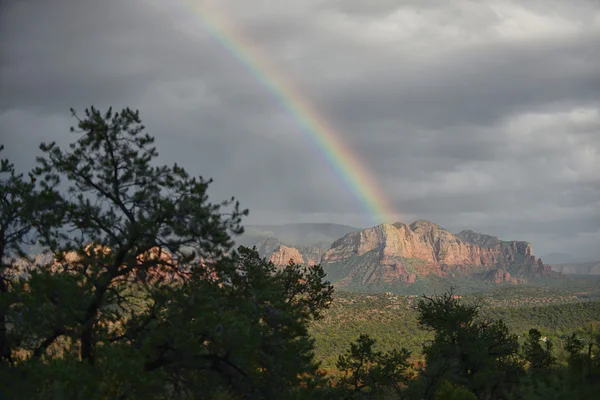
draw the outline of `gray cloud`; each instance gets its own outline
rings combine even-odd
[[[600,236],[600,54],[600,14],[594,1],[426,1],[310,0],[299,2],[220,0],[170,2],[165,0],[84,2],[73,0],[4,2],[0,12],[0,139],[19,168],[29,169],[36,154],[35,143],[54,140],[64,145],[74,138],[69,132],[69,107],[138,107],[150,133],[157,137],[162,162],[180,162],[193,173],[215,178],[211,193],[215,201],[235,194],[251,212],[249,223],[324,221],[368,226],[372,221],[309,136],[252,72],[203,28],[198,7],[204,7],[204,16],[233,28],[263,66],[293,90],[295,99],[307,102],[323,116],[360,161],[398,213],[393,218],[409,222],[420,217],[430,219],[454,231],[471,228],[500,236],[532,241],[537,253],[556,251],[576,253],[585,258],[600,258],[597,247]]]

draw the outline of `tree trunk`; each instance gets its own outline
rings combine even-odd
[[[85,328],[81,336],[81,346],[80,351],[81,359],[87,361],[91,365],[93,365],[95,360],[94,354],[93,331],[93,325]]]
[[[91,365],[93,365],[95,360],[94,353],[95,344],[94,339],[94,330],[99,309],[102,305],[104,299],[104,295],[107,290],[110,283],[110,278],[107,283],[105,283],[97,288],[93,298],[86,311],[82,332],[80,338],[81,341],[80,354],[82,360],[86,360]]]
[[[3,307],[0,311],[0,370],[6,363],[10,364],[12,360],[11,355],[11,346],[8,339],[6,323],[6,311]],[[4,295],[4,291],[0,292]],[[0,280],[2,279],[0,276]]]

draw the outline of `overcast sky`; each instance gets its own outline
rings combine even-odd
[[[536,254],[563,252],[589,259],[600,259],[600,7],[597,0],[484,1],[442,0],[203,0],[0,0],[0,142],[6,145],[8,155],[22,171],[32,166],[39,141],[71,142],[69,106],[81,111],[88,105],[138,108],[150,134],[156,136],[162,162],[179,162],[195,174],[215,178],[210,194],[215,201],[234,195],[251,211],[247,223],[332,222],[368,227],[369,217],[291,116],[237,59],[206,31],[190,3],[203,4],[209,15],[219,15],[240,33],[286,81],[301,89],[305,97],[337,130],[399,214],[393,218],[404,222],[427,218],[454,232],[468,228],[506,238],[531,241]]]

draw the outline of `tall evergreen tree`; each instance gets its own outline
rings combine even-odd
[[[426,329],[433,333],[433,340],[424,345],[425,366],[420,375],[421,395],[425,398],[433,398],[442,382],[447,381],[451,384],[467,389],[481,399],[507,399],[515,392],[522,371],[519,359],[517,336],[509,333],[508,329],[502,320],[483,320],[479,314],[479,306],[466,304],[451,291],[435,297],[425,297],[418,303],[419,322]]]
[[[279,270],[248,249],[233,250],[233,235],[242,233],[241,218],[248,213],[232,199],[215,205],[208,202],[207,190],[211,181],[192,177],[180,166],[154,166],[158,153],[152,137],[145,133],[138,112],[127,109],[115,113],[110,109],[103,113],[91,107],[78,122],[79,139],[65,150],[53,143],[40,145],[45,155],[38,158],[39,165],[32,173],[54,202],[51,208],[46,208],[39,219],[38,240],[54,255],[54,261],[37,267],[28,278],[14,281],[20,298],[9,311],[22,322],[11,327],[11,334],[20,338],[18,351],[21,359],[7,380],[5,393],[12,398],[210,398],[221,395],[249,398],[277,398],[286,392],[297,395],[313,387],[316,368],[312,355],[313,341],[308,337],[307,324],[330,304],[332,290],[319,266],[303,267],[293,264]],[[10,199],[10,207],[19,206]]]
[[[387,352],[375,351],[374,346],[376,341],[368,335],[360,335],[356,342],[351,343],[345,354],[339,356],[336,366],[342,375],[337,384],[345,398],[384,398],[394,394],[399,398],[404,398],[404,390],[410,379],[410,369],[409,358],[411,354],[407,349],[394,349]]]

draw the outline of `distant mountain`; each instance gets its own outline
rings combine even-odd
[[[586,260],[580,259],[569,254],[561,253],[551,253],[545,255],[541,257],[545,263],[552,265],[557,264],[576,263],[580,263]]]
[[[532,254],[532,246],[528,242],[518,241],[503,241],[495,237],[468,231],[463,231],[455,235],[432,222],[420,220],[409,225],[402,223],[382,224],[372,228],[350,233],[334,242],[331,247],[323,256],[321,262],[331,280],[339,287],[355,288],[399,284],[412,284],[431,277],[440,278],[468,278],[497,283],[523,283],[529,279],[546,278],[555,278],[561,276],[547,265],[540,264],[539,260]]]
[[[591,275],[600,275],[600,262],[581,262],[577,263],[570,263],[552,264],[552,270],[562,273],[566,275],[570,274]]]
[[[296,246],[305,246],[325,248],[329,248],[332,242],[348,233],[359,231],[360,228],[337,224],[325,223],[296,223],[292,224],[272,225],[251,225],[245,226],[245,233],[240,237],[236,239],[237,245],[251,246],[267,238],[274,238],[285,244]]]
[[[343,225],[323,224],[256,225],[247,227],[246,232],[237,243],[249,246],[255,246],[261,255],[281,267],[292,259],[295,263],[312,264],[320,263],[324,268],[328,277],[337,287],[361,290],[376,287],[392,287],[396,285],[411,285],[433,279],[437,280],[451,278],[473,280],[495,284],[505,283],[512,284],[524,283],[532,279],[561,277],[560,273],[554,271],[533,255],[531,243],[521,241],[505,241],[493,236],[466,230],[454,234],[432,222],[420,220],[408,225],[403,223],[383,224],[367,229],[360,229]]]
[[[359,231],[359,228],[344,225],[325,223],[298,223],[294,224],[274,225],[246,225],[244,234],[235,239],[237,245],[251,247],[256,246],[261,257],[269,259],[276,265],[286,265],[291,258],[296,262],[310,265],[319,263],[323,254],[328,250],[333,242],[348,233]]]

